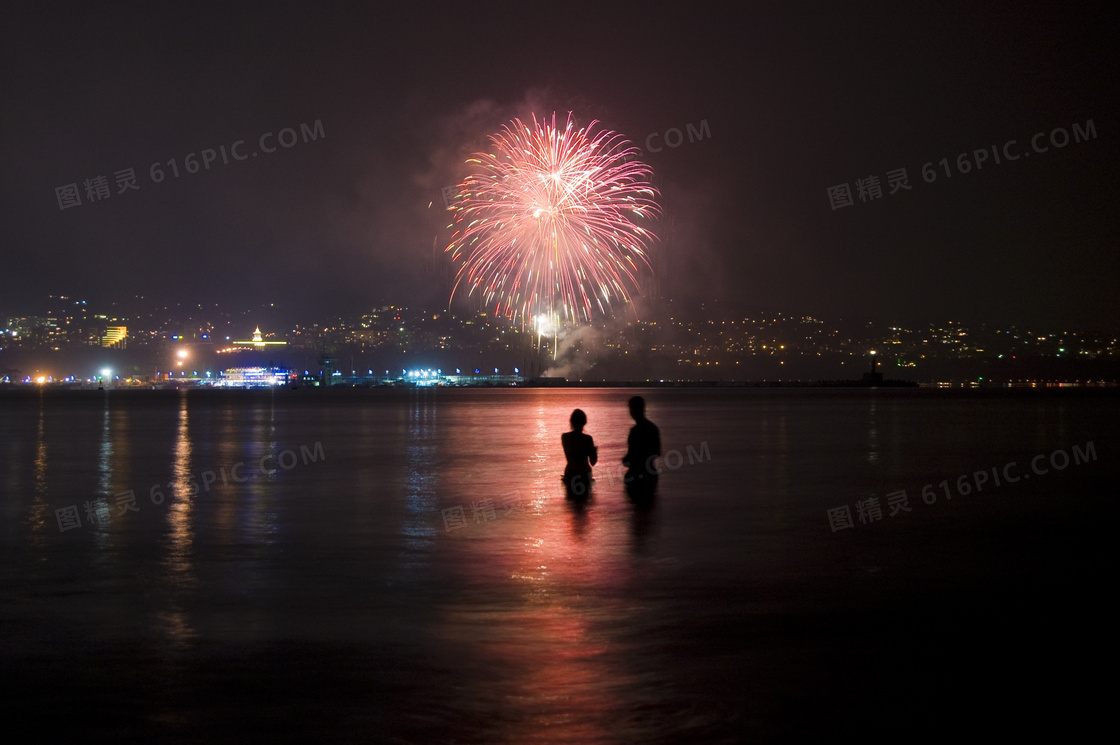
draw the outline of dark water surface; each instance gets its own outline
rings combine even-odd
[[[140,392],[0,394],[0,645],[3,651],[3,720],[12,740],[146,742],[626,743],[816,741],[847,734],[897,742],[956,735],[1088,735],[1112,708],[1096,679],[1115,658],[1111,603],[1120,398],[1106,393],[960,393],[878,390],[645,390],[650,418],[660,426],[666,455],[655,504],[637,508],[627,500],[617,468],[629,425],[626,389]],[[563,462],[559,438],[576,406],[586,410],[601,459],[591,501],[572,505],[558,489]],[[848,506],[853,527],[835,530],[828,511]],[[907,512],[894,502],[905,489]]]

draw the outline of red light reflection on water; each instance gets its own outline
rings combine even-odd
[[[503,412],[490,412],[485,436],[498,447],[513,449],[525,468],[524,479],[516,486],[526,501],[526,512],[467,530],[447,542],[461,573],[462,599],[447,610],[442,629],[472,667],[471,679],[490,681],[462,694],[468,699],[455,705],[462,711],[490,712],[488,727],[500,728],[503,739],[519,742],[598,742],[617,737],[621,728],[633,732],[635,727],[624,723],[643,702],[632,660],[636,651],[628,633],[644,622],[642,609],[624,598],[637,570],[633,542],[633,512],[618,481],[599,476],[586,504],[565,499],[559,478],[565,464],[559,440],[573,408],[582,408],[588,415],[587,431],[597,440],[602,466],[620,460],[630,422],[623,397],[614,391],[542,391],[533,419],[525,422],[523,401],[516,432],[493,433],[493,423]],[[467,472],[447,475],[449,481],[460,482]]]

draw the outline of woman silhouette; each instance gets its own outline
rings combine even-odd
[[[561,440],[567,463],[562,480],[568,490],[569,496],[582,497],[587,496],[590,490],[592,467],[597,461],[597,449],[591,436],[582,431],[587,422],[586,414],[581,409],[575,409],[571,415],[570,420],[572,431],[561,434]]]

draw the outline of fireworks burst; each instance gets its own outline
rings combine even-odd
[[[557,129],[555,112],[550,122],[533,117],[532,127],[515,118],[489,139],[491,153],[479,153],[468,159],[472,171],[460,185],[454,205],[454,233],[447,250],[459,267],[452,297],[464,286],[470,295],[478,293],[495,313],[527,325],[546,319],[555,327],[564,321],[589,321],[596,311],[605,314],[612,301],[628,302],[637,285],[641,266],[649,267],[648,249],[655,236],[638,223],[653,219],[659,212],[649,167],[635,158],[641,152],[620,135],[608,130],[592,131],[597,122],[576,130],[569,114],[565,127]]]

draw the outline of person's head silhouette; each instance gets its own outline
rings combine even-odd
[[[576,409],[571,413],[570,422],[573,431],[582,432],[583,429],[587,422],[587,416],[581,409]]]
[[[644,399],[640,396],[633,396],[628,403],[630,413],[635,422],[644,419],[644,414],[645,404]]]

